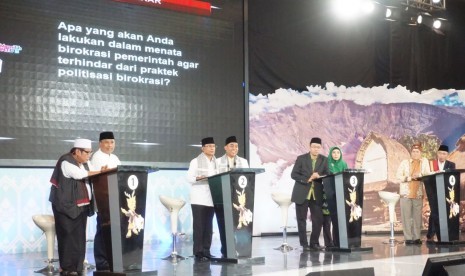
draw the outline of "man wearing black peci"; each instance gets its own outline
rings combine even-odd
[[[310,152],[302,155],[298,156],[292,171],[291,176],[295,182],[292,194],[291,199],[296,205],[296,214],[300,244],[304,251],[317,250],[322,249],[319,245],[319,237],[321,232],[323,220],[322,206],[323,202],[323,188],[322,181],[317,179],[321,176],[329,174],[327,157],[320,154],[322,147],[320,138],[315,137],[310,140]],[[310,209],[312,221],[312,232],[310,238],[310,245],[308,242],[306,232],[306,221],[309,208]]]
[[[431,243],[434,242],[434,235],[436,235],[438,241],[440,241],[439,226],[439,212],[437,208],[437,202],[436,195],[428,194],[428,199],[430,203],[430,215],[428,224],[427,239],[427,243]],[[446,160],[449,153],[449,149],[447,145],[440,145],[437,152],[437,158],[433,160],[430,160],[430,168],[431,172],[438,172],[447,170],[451,170],[455,169],[455,163],[450,161]],[[425,185],[428,185],[428,182],[425,182]]]

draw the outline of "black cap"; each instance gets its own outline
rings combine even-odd
[[[104,132],[100,133],[99,141],[101,141],[107,139],[114,139],[114,135],[113,132]]]
[[[203,147],[204,146],[207,144],[213,144],[215,143],[213,137],[207,137],[205,139],[204,137],[201,141]]]
[[[447,145],[440,145],[438,149],[438,151],[442,151],[449,152],[449,149]]]
[[[231,136],[227,138],[226,137],[225,144],[226,145],[228,145],[230,143],[237,143],[237,140],[235,136]]]
[[[321,144],[321,138],[315,137],[313,137],[310,142],[310,144],[314,143],[322,145]]]

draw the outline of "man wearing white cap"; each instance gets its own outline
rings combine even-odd
[[[115,168],[119,165],[121,165],[121,162],[117,156],[113,153],[115,149],[116,144],[113,132],[108,131],[100,133],[99,138],[99,150],[94,153],[91,158],[92,165],[96,168],[109,169]],[[94,257],[97,271],[109,271],[110,269],[106,252],[105,244],[102,231],[101,219],[97,209],[96,227],[96,231],[94,239]]]
[[[91,141],[87,139],[76,139],[73,147],[70,152],[60,157],[56,165],[50,180],[52,184],[49,199],[52,204],[52,208],[55,219],[55,224],[58,246],[58,251],[61,271],[61,275],[77,275],[82,272],[86,246],[86,232],[87,216],[92,214],[92,195],[90,183],[84,178],[101,172],[99,171],[91,171],[92,167],[88,161],[92,150]]]

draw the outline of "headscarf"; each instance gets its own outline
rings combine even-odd
[[[328,166],[331,173],[338,173],[348,169],[348,165],[347,164],[343,159],[342,150],[338,147],[335,146],[330,148],[328,156]],[[341,153],[340,159],[338,160],[337,161],[332,158],[332,153],[334,149],[338,149]]]

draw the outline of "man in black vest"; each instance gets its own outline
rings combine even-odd
[[[319,245],[319,237],[321,232],[323,220],[322,206],[323,202],[323,188],[322,181],[317,179],[321,176],[329,174],[327,157],[320,154],[322,147],[320,138],[315,137],[310,140],[310,152],[302,155],[298,156],[292,171],[291,176],[295,183],[292,193],[291,199],[295,204],[300,245],[302,246],[304,251],[317,250],[322,249]],[[312,231],[309,245],[306,232],[306,221],[309,208],[310,209],[312,222]]]
[[[61,275],[80,275],[83,269],[83,264],[85,256],[86,244],[86,231],[87,217],[93,213],[92,206],[93,206],[91,184],[85,179],[89,176],[99,173],[101,171],[91,171],[92,167],[88,163],[89,158],[92,151],[91,146],[91,141],[87,139],[76,139],[73,147],[70,152],[60,157],[56,165],[50,180],[52,184],[49,199],[52,204],[52,209],[54,214],[59,256]]]

